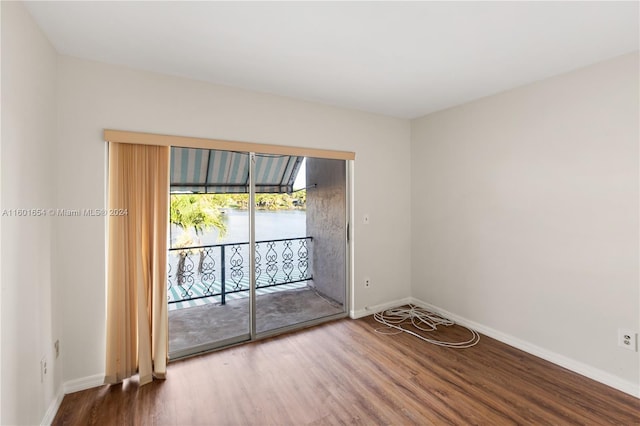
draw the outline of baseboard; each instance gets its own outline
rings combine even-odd
[[[87,377],[66,382],[59,388],[54,399],[49,406],[41,422],[41,426],[47,426],[51,425],[56,415],[64,397],[67,394],[84,390],[103,385],[104,383],[104,375],[100,374]]]
[[[638,398],[640,398],[640,386],[601,370],[575,360],[504,333],[487,326],[472,321],[431,304],[412,297],[410,303],[437,313],[462,325],[478,331],[480,333],[548,361],[579,374],[606,385]]]
[[[58,390],[54,399],[49,406],[41,422],[41,426],[51,426],[60,406],[64,396],[64,392],[61,386]]]
[[[97,375],[89,376],[82,378],[68,381],[63,384],[63,388],[64,394],[68,394],[104,385],[104,374],[99,374]]]
[[[412,297],[408,297],[399,300],[371,306],[367,306],[363,309],[350,311],[350,318],[357,319],[388,309],[404,305],[411,304],[433,311],[462,325],[474,329],[480,333],[526,352],[596,381],[640,399],[640,387],[631,382],[625,380],[606,372],[515,337],[455,314],[439,307]],[[41,424],[50,424],[54,417],[62,400],[62,395],[104,385],[104,375],[94,375],[83,378],[65,382],[63,386],[63,392],[59,392],[49,408]]]
[[[413,297],[408,297],[402,299],[377,305],[367,306],[363,309],[350,311],[350,316],[352,319],[356,319],[364,317],[384,310],[403,305],[407,304],[412,303]]]

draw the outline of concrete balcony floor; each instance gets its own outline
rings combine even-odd
[[[249,297],[231,300],[224,305],[214,304],[171,310],[169,314],[169,354],[183,351],[188,348],[220,341],[249,333]],[[256,328],[259,333],[337,314],[344,312],[344,306],[322,296],[311,287],[304,287],[299,289],[283,291],[256,296]]]

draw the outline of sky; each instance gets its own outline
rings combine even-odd
[[[293,185],[293,189],[295,190],[302,189],[306,187],[306,157],[301,164],[296,178]]]

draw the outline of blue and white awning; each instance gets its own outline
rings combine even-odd
[[[172,147],[171,152],[170,189],[172,193],[181,192],[204,193],[249,193],[249,154],[227,151]],[[289,193],[293,191],[293,184],[304,157],[266,154],[256,154],[255,175],[256,173],[256,193]]]

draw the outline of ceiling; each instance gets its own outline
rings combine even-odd
[[[404,118],[417,117],[639,49],[639,2],[249,2],[177,2],[26,2],[27,8],[59,53],[84,58],[279,95]]]

